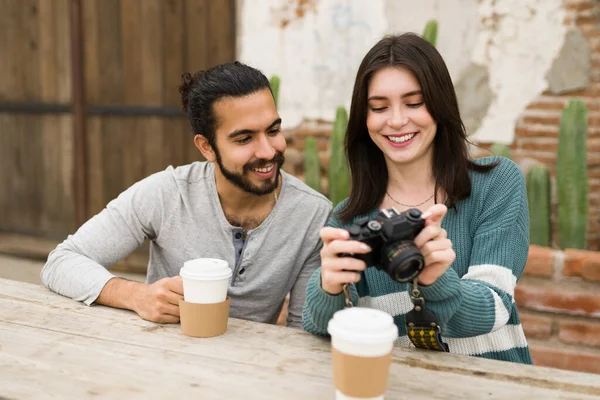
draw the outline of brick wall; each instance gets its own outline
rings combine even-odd
[[[587,154],[589,193],[588,249],[595,250],[600,250],[600,91],[600,2],[596,0],[565,0],[567,12],[565,24],[571,29],[579,29],[588,39],[592,53],[591,58],[591,66],[590,85],[587,89],[555,96],[547,91],[541,95],[527,107],[520,117],[515,128],[515,139],[511,147],[515,161],[526,158],[532,158],[547,164],[555,184],[559,124],[561,113],[568,100],[574,98],[585,100],[588,106],[588,127]],[[556,234],[556,218],[552,223]],[[485,147],[489,147],[489,143],[480,143]]]
[[[515,290],[515,300],[518,306],[524,330],[536,365],[596,373],[600,373],[600,252],[593,251],[571,250],[562,251],[538,246],[531,246],[528,260],[524,275]]]
[[[600,373],[600,251],[567,250],[563,251],[532,245],[524,276],[517,286],[515,297],[535,363],[539,365],[587,372]],[[588,250],[600,250],[600,96],[600,3],[596,0],[565,0],[567,10],[566,23],[570,28],[579,29],[587,37],[592,51],[590,85],[587,89],[557,96],[546,92],[528,106],[519,119],[515,128],[515,142],[511,145],[514,159],[532,158],[545,163],[549,169],[555,186],[559,120],[562,110],[570,98],[584,99],[588,106],[588,126],[587,155],[589,194]],[[553,237],[557,239],[556,204],[554,200]]]

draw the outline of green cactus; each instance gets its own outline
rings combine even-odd
[[[510,149],[507,145],[498,143],[494,143],[491,148],[491,152],[495,155],[497,156],[501,156],[505,157],[509,159],[512,159],[512,154]]]
[[[321,168],[316,139],[313,137],[308,137],[305,142],[304,155],[305,156],[304,163],[304,173],[305,183],[316,191],[320,192],[321,172]]]
[[[558,228],[561,249],[570,248],[584,249],[586,245],[586,236],[588,216],[588,179],[586,159],[587,119],[587,108],[585,102],[571,99],[563,111],[560,122],[557,171],[558,217]]]
[[[278,106],[278,101],[280,84],[280,80],[279,76],[275,75],[273,75],[270,80],[270,83],[271,89],[276,107]]]
[[[350,173],[345,154],[344,145],[344,141],[348,123],[348,115],[346,109],[341,106],[336,109],[336,116],[330,142],[331,155],[328,170],[328,195],[334,206],[347,197],[350,191]]]
[[[534,165],[528,171],[526,181],[530,220],[530,243],[542,246],[551,246],[551,221],[550,216],[551,212],[550,189],[550,175],[547,167],[543,165]]]
[[[422,37],[425,39],[434,46],[436,46],[437,38],[438,27],[438,23],[437,20],[433,19],[428,21],[425,27]]]

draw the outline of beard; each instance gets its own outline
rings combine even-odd
[[[215,148],[216,162],[223,176],[230,182],[237,187],[248,193],[255,195],[260,196],[272,193],[278,186],[279,182],[279,175],[280,169],[285,160],[283,153],[277,152],[271,160],[258,159],[244,165],[241,173],[228,170],[223,163],[219,151]],[[265,180],[262,185],[257,185],[252,182],[248,176],[252,169],[264,167],[269,164],[272,164],[275,171],[274,180]]]

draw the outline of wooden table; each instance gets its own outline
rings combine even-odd
[[[329,341],[296,329],[231,319],[227,333],[217,338],[199,339],[182,336],[179,325],[162,325],[143,321],[135,313],[98,306],[89,307],[52,293],[41,286],[0,279],[0,399],[86,398],[143,399],[155,398],[202,399],[334,399]],[[427,399],[600,399],[600,375],[579,373],[412,349],[395,348],[386,399],[422,398]]]

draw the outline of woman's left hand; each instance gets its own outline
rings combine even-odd
[[[419,283],[425,285],[431,285],[444,273],[455,260],[456,255],[452,247],[452,243],[447,237],[447,232],[441,227],[441,223],[447,211],[447,207],[442,204],[436,204],[423,213],[426,220],[424,228],[413,241],[424,257],[425,265],[421,273],[418,277]]]

